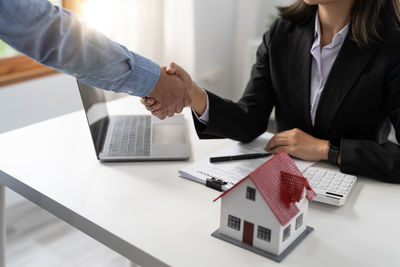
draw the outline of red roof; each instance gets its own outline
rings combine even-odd
[[[307,190],[307,198],[311,201],[316,195],[309,185],[307,181],[288,154],[284,151],[282,151],[266,162],[217,198],[213,201],[215,201],[227,194],[245,180],[250,178],[277,218],[281,225],[286,225],[292,218],[298,214],[299,210],[295,202],[300,200],[305,187]]]

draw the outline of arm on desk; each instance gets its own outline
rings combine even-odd
[[[341,158],[340,171],[347,173],[365,175],[383,181],[393,183],[400,183],[400,146],[390,142],[380,145],[374,141],[366,140],[356,140],[342,139],[341,146]]]

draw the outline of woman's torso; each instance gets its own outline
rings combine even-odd
[[[310,50],[314,40],[314,20],[304,25],[299,25],[283,20],[278,20],[270,41],[269,47],[271,79],[273,90],[278,130],[280,131],[299,128],[319,138],[329,139],[336,138],[361,139],[375,140],[381,143],[386,141],[390,130],[390,123],[388,106],[392,106],[388,91],[393,79],[400,79],[400,77],[390,77],[392,69],[400,66],[400,56],[397,50],[400,44],[400,32],[396,29],[387,26],[385,34],[387,43],[362,49],[358,47],[354,40],[348,34],[331,69],[321,95],[315,117],[315,124],[312,123],[310,109],[311,70],[312,58]]]

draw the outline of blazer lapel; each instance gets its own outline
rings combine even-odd
[[[314,31],[315,19],[311,19],[307,24],[298,27],[297,30],[288,35],[288,65],[287,80],[291,107],[286,108],[291,108],[292,114],[295,119],[295,123],[297,127],[311,133],[312,129],[312,125],[310,111],[310,89],[311,61],[312,59],[310,51],[312,45],[314,41]]]
[[[329,136],[329,132],[335,115],[342,102],[351,89],[369,61],[375,53],[376,47],[360,49],[349,33],[346,38],[340,51],[333,65],[322,93],[319,104],[317,109],[314,127],[314,132],[317,136],[324,137]]]

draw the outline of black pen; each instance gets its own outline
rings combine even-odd
[[[210,159],[210,163],[222,162],[238,160],[255,159],[264,157],[271,156],[271,153],[254,153],[252,154],[248,154],[229,156],[215,157],[211,157]]]

